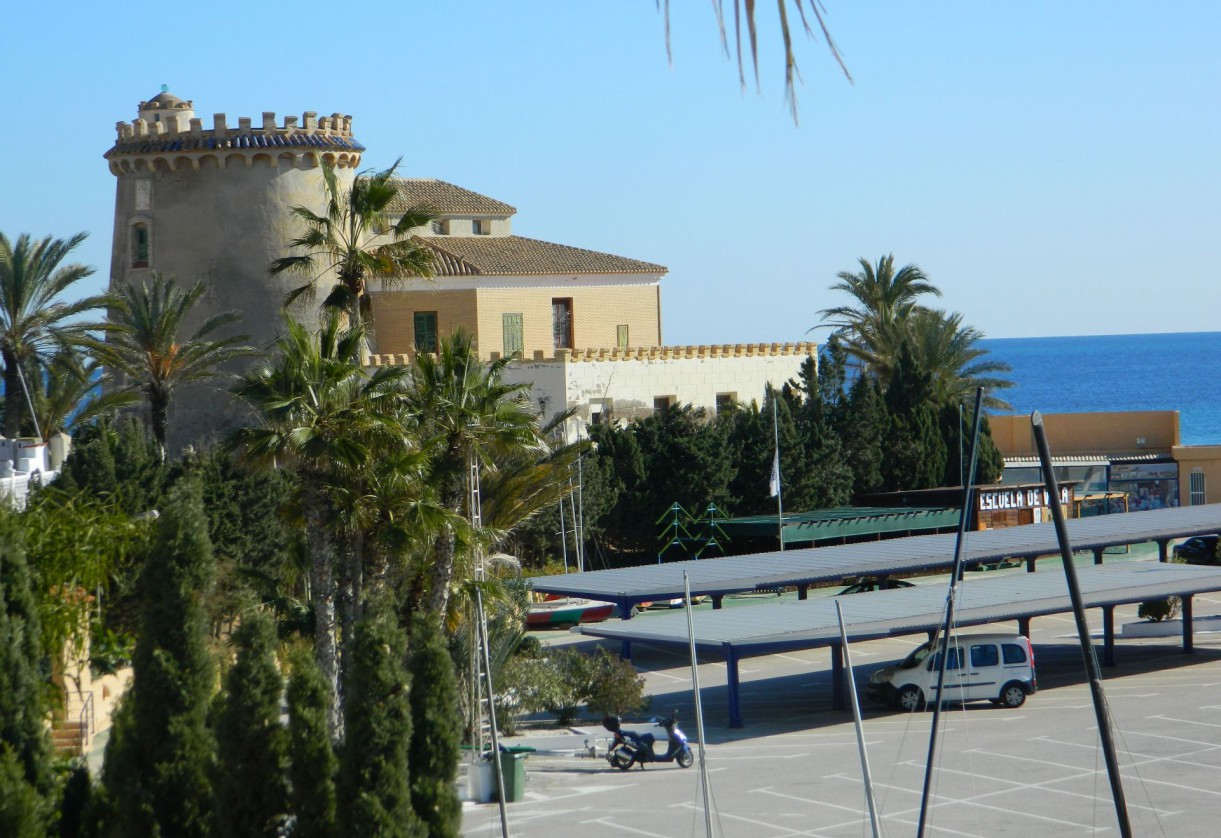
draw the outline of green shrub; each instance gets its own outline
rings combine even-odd
[[[118,670],[130,664],[135,644],[135,637],[130,634],[105,627],[98,623],[92,627],[92,638],[90,648],[90,664],[92,672],[95,676],[116,674]]]
[[[499,679],[496,700],[497,724],[501,731],[510,736],[515,734],[522,720],[527,716],[567,702],[573,685],[566,682],[561,667],[557,665],[556,655],[545,655],[541,657],[527,657],[515,656],[506,661]]]
[[[1175,618],[1178,614],[1180,609],[1180,600],[1176,595],[1167,598],[1147,601],[1140,604],[1138,611],[1138,617],[1151,622],[1159,622]]]
[[[597,716],[609,714],[623,715],[643,710],[648,707],[651,699],[644,694],[644,677],[638,675],[631,662],[603,649],[597,652],[592,659],[592,673],[587,689],[587,705],[590,712]]]
[[[517,655],[507,661],[498,682],[497,697],[497,722],[503,732],[513,736],[525,716],[546,711],[555,715],[557,724],[567,727],[575,721],[583,704],[596,715],[633,713],[647,708],[651,700],[643,694],[644,680],[629,662],[603,649],[590,656],[573,649],[547,649],[539,656]]]

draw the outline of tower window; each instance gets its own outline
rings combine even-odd
[[[145,268],[149,266],[149,230],[146,224],[141,223],[135,225],[132,229],[132,268]]]

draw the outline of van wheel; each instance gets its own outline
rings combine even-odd
[[[909,712],[913,712],[923,709],[924,705],[924,698],[920,689],[912,685],[908,685],[900,689],[896,695],[896,706],[900,709]]]
[[[1003,688],[1000,698],[1000,703],[1009,708],[1016,708],[1022,706],[1026,699],[1026,693],[1023,687],[1017,682],[1011,682]]]

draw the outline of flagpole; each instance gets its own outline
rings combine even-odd
[[[774,456],[772,478],[772,488],[777,499],[778,534],[779,550],[784,552],[783,529],[783,512],[779,445],[777,399],[777,392],[773,389],[772,393],[773,405],[774,447]]]

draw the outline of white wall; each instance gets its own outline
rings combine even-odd
[[[614,420],[625,421],[652,415],[656,397],[672,396],[676,404],[689,404],[715,412],[717,394],[732,393],[738,403],[762,402],[768,385],[779,387],[789,380],[797,379],[805,354],[761,354],[738,357],[712,357],[598,360],[573,361],[554,359],[516,363],[506,370],[505,380],[531,383],[534,404],[540,397],[547,399],[546,417],[553,415],[559,405],[576,408],[576,415],[570,425],[570,438],[578,434],[591,419],[591,403],[595,412],[609,404]]]

